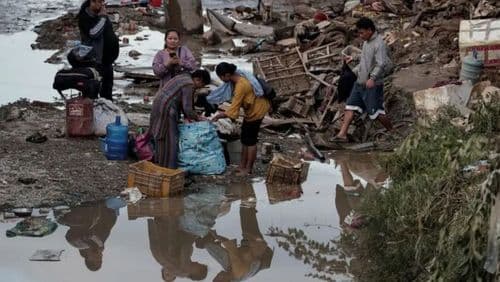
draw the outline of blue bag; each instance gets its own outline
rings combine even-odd
[[[224,173],[226,166],[226,162],[224,156],[223,149],[218,137],[215,126],[207,121],[186,124],[179,125],[179,145],[178,162],[179,168],[193,174],[201,174],[205,175],[220,174]]]

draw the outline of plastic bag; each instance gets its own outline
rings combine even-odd
[[[217,174],[222,174],[226,168],[226,162],[225,160],[222,146],[220,142],[214,125],[207,121],[199,122],[179,125],[179,147],[178,160],[179,168],[194,174],[202,174],[206,175]]]
[[[356,75],[346,63],[344,63],[342,67],[337,89],[338,91],[338,103],[343,102],[347,100],[351,93],[353,87],[357,79]]]
[[[152,145],[150,141],[150,135],[147,133],[142,133],[144,134],[139,134],[135,139],[134,152],[139,160],[145,160],[152,161],[153,159],[153,149]]]
[[[106,128],[108,124],[115,122],[116,116],[121,116],[121,123],[124,125],[128,125],[128,119],[124,111],[118,106],[112,103],[112,101],[102,98],[100,98],[94,101],[94,134],[97,136],[106,136]]]

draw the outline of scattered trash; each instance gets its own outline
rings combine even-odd
[[[444,106],[453,106],[459,110],[464,116],[468,116],[470,114],[470,110],[466,106],[471,95],[472,85],[471,81],[466,81],[461,85],[455,85],[453,84],[435,88],[425,89],[427,90],[418,91],[413,94],[413,99],[415,103],[415,107],[422,117],[428,117],[432,119],[436,119],[438,109]]]
[[[57,228],[57,223],[49,219],[42,217],[30,217],[16,224],[16,226],[6,231],[6,236],[10,238],[16,236],[39,237],[43,237],[52,234]]]
[[[17,216],[20,217],[27,217],[31,216],[33,209],[31,208],[16,208],[11,211]]]
[[[64,249],[60,249],[54,250],[50,249],[48,250],[38,250],[28,259],[31,261],[61,261],[60,257]]]
[[[70,209],[70,207],[69,206],[61,205],[62,206],[57,206],[52,209],[55,211],[71,210]]]
[[[266,142],[264,142],[261,147],[261,156],[268,156],[272,155],[274,146],[273,144]]]
[[[128,55],[134,59],[139,59],[137,58],[143,54],[136,50],[132,50],[130,51],[129,51]]]
[[[4,212],[3,214],[3,218],[6,219],[10,219],[17,218],[17,216],[12,212]]]
[[[40,208],[39,211],[40,214],[46,214],[50,213],[51,209],[52,208]]]
[[[30,185],[35,183],[39,180],[31,177],[19,177],[18,179],[18,183],[19,182],[26,185]]]
[[[363,226],[365,222],[362,216],[358,214],[353,210],[346,216],[345,220],[344,218],[344,223],[349,227],[356,229],[358,229]]]
[[[489,172],[491,166],[488,162],[487,160],[481,160],[474,164],[466,166],[463,170],[466,173],[479,174]]]
[[[47,141],[48,140],[47,136],[44,135],[39,132],[37,132],[31,135],[26,138],[26,141],[32,143],[43,143]]]
[[[131,187],[133,188],[127,188],[119,194],[122,196],[127,197],[127,201],[130,203],[135,204],[144,197],[140,190],[136,187]]]

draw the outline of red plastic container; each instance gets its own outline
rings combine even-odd
[[[93,102],[90,98],[77,97],[67,100],[66,105],[66,121],[67,135],[70,137],[86,136],[90,136],[94,134],[93,122],[94,118],[93,106]]]
[[[150,6],[155,7],[161,7],[162,5],[162,0],[150,0],[149,2]]]

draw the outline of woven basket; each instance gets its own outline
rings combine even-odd
[[[285,157],[279,154],[276,154],[270,164],[267,173],[266,182],[272,184],[301,184],[307,179],[310,163],[295,160]]]
[[[141,192],[151,197],[166,197],[178,194],[183,191],[184,183],[184,171],[177,169],[169,169],[158,166],[148,161],[140,161],[140,162],[129,165],[128,183],[128,187],[138,187]]]

